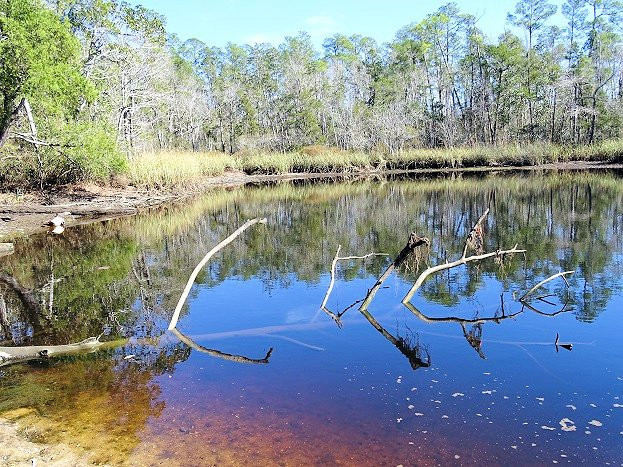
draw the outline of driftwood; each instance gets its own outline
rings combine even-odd
[[[399,268],[406,259],[419,247],[423,245],[428,245],[430,242],[428,238],[417,236],[415,232],[412,232],[409,237],[407,243],[394,260],[387,268],[384,272],[378,279],[372,288],[368,292],[359,309],[361,311],[367,310],[367,309],[378,291],[382,286],[385,281],[392,273],[395,269]]]
[[[338,261],[358,259],[362,259],[364,260],[370,257],[377,256],[388,256],[384,253],[371,253],[361,256],[352,256],[340,257],[339,254],[341,250],[341,245],[339,245],[331,266],[331,279],[320,308],[324,312],[334,320],[339,327],[341,327],[341,322],[340,320],[344,313],[362,301],[357,301],[350,305],[340,312],[335,313],[328,309],[326,306],[334,286],[335,282],[336,268]]]
[[[428,350],[424,347],[420,346],[419,342],[412,343],[404,338],[394,336],[385,329],[370,313],[370,312],[364,309],[365,310],[360,310],[362,314],[374,328],[396,347],[408,360],[412,368],[415,370],[422,367],[430,367],[431,363],[431,359]]]
[[[266,354],[264,358],[260,359],[254,359],[239,355],[230,354],[213,349],[209,349],[194,342],[193,340],[176,329],[172,329],[171,332],[182,342],[192,348],[200,352],[208,354],[215,357],[239,363],[256,364],[268,364],[273,348],[271,347]]]
[[[0,347],[0,367],[13,364],[34,360],[39,360],[57,356],[84,353],[89,353],[104,348],[111,348],[123,345],[129,340],[123,339],[115,341],[101,342],[97,337],[92,337],[76,343],[62,345],[40,346],[8,347]]]
[[[543,280],[538,283],[523,295],[519,300],[521,302],[525,302],[528,297],[533,292],[541,287],[548,282],[560,277],[564,280],[567,286],[569,286],[565,276],[575,273],[575,271],[567,271],[563,272],[560,272],[549,277]],[[542,298],[544,297],[539,297]]]
[[[173,330],[177,324],[181,310],[189,294],[197,276],[201,270],[214,254],[230,243],[243,232],[248,228],[258,223],[264,224],[268,221],[264,218],[262,219],[256,218],[246,222],[228,237],[210,250],[194,269],[189,278],[182,294],[178,302],[168,327],[168,330]]]
[[[499,258],[517,253],[525,253],[526,250],[517,249],[518,245],[515,245],[512,249],[506,250],[498,250],[494,252],[482,253],[483,233],[483,229],[482,225],[489,211],[488,208],[470,231],[465,241],[462,257],[455,261],[442,264],[428,268],[422,272],[405,296],[402,301],[403,304],[407,304],[415,293],[429,276],[438,272],[449,269],[469,263],[494,257]],[[467,256],[467,252],[470,247],[475,250],[477,254],[471,256]]]

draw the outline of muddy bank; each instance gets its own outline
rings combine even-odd
[[[429,169],[410,171],[361,171],[350,173],[298,173],[274,175],[247,175],[242,172],[230,172],[223,175],[204,179],[189,186],[179,186],[161,190],[143,190],[132,186],[118,187],[86,184],[58,187],[43,193],[16,194],[0,192],[0,242],[7,241],[13,237],[46,231],[46,222],[59,212],[72,212],[66,219],[66,227],[135,214],[143,210],[194,197],[212,188],[241,186],[246,184],[279,181],[332,178],[336,180],[346,180],[372,176],[381,176],[405,174],[431,174],[479,172],[561,170],[623,169],[623,164],[608,164],[592,162],[567,162],[525,167],[489,167],[462,169]]]

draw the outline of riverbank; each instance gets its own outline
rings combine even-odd
[[[512,166],[405,170],[363,170],[348,172],[262,174],[249,175],[240,171],[229,171],[219,176],[205,176],[190,183],[172,183],[159,187],[138,187],[127,183],[110,185],[80,184],[60,187],[48,193],[31,192],[26,194],[0,193],[0,242],[7,241],[15,237],[46,231],[45,223],[57,213],[70,212],[66,219],[66,225],[71,226],[134,214],[148,209],[198,196],[202,193],[215,188],[231,188],[248,184],[284,181],[323,179],[350,180],[374,176],[409,176],[460,173],[486,173],[516,171],[623,169],[623,164],[588,161],[567,161],[519,167]]]
[[[220,152],[163,151],[156,153],[146,153],[138,155],[129,160],[127,170],[119,177],[134,186],[148,189],[169,187],[181,184],[191,185],[207,177],[221,176],[228,172],[241,172],[247,175],[319,174],[426,170],[437,169],[449,170],[477,168],[526,167],[577,162],[623,163],[623,140],[610,140],[591,145],[577,146],[560,146],[542,143],[521,145],[487,146],[405,150],[392,154],[378,152],[346,151],[331,147],[319,146],[308,146],[292,152],[282,153],[244,150],[231,155]]]
[[[3,414],[4,420],[0,420],[0,463],[4,466],[10,467],[35,466],[60,467],[90,465],[89,459],[81,455],[77,451],[63,444],[50,444],[31,441],[25,429],[20,427],[12,421],[29,414],[29,409],[20,409],[7,414]]]

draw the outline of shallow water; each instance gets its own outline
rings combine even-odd
[[[0,259],[0,271],[37,299],[39,307],[26,307],[16,286],[0,281],[1,304],[7,309],[2,345],[62,344],[100,335],[114,346],[91,354],[0,367],[0,412],[23,415],[20,420],[46,442],[63,442],[91,452],[93,462],[141,464],[384,464],[524,464],[581,463],[623,465],[623,411],[622,274],[623,180],[617,172],[496,175],[362,181],[343,183],[287,183],[212,192],[196,202],[164,208],[139,216],[68,229],[62,236],[33,236],[16,242],[16,254]],[[428,279],[412,299],[412,311],[400,302],[423,268],[461,257],[465,235],[487,206],[491,210],[484,230],[484,250],[508,249],[517,244],[528,251],[500,262],[491,259],[445,271]],[[365,314],[353,306],[337,322],[319,308],[330,281],[331,262],[339,244],[342,256],[382,252],[390,256],[338,262],[336,283],[326,307],[337,314],[361,299],[404,245],[411,230],[431,239],[430,248],[422,248],[385,282]],[[192,348],[165,329],[188,276],[203,254],[249,218],[266,216],[269,224],[252,227],[215,257],[196,281],[177,328],[208,354]],[[576,270],[567,282],[554,280],[532,295],[531,310],[516,300],[534,284],[561,270]],[[572,351],[553,345],[558,333],[561,343],[573,343]],[[228,355],[244,356],[249,362],[232,361]]]

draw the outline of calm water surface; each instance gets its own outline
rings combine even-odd
[[[29,427],[30,436],[89,450],[94,462],[140,464],[320,464],[421,465],[438,464],[563,464],[623,465],[623,239],[623,179],[615,172],[500,175],[277,185],[216,191],[197,201],[133,217],[69,229],[61,236],[38,235],[16,241],[16,254],[0,259],[0,309],[5,310],[0,345],[65,344],[100,335],[112,345],[95,353],[0,367],[0,412]],[[500,262],[492,259],[432,275],[406,307],[400,302],[423,268],[460,258],[465,236],[487,206],[491,210],[485,226],[484,249],[489,252],[518,245],[528,252]],[[404,245],[411,230],[432,240],[387,280],[364,315],[355,304],[337,321],[319,308],[330,281],[331,262],[339,244],[344,256],[381,252],[390,256],[338,262],[336,282],[326,308],[337,314],[361,299]],[[207,251],[246,220],[266,216],[269,224],[252,227],[213,259],[198,278],[177,326],[185,342],[165,329],[190,272]],[[577,271],[567,281],[552,281],[534,294],[528,309],[516,300],[540,280],[565,269]],[[573,343],[573,351],[554,345],[557,333],[561,343]],[[23,293],[35,298],[39,306],[27,306]]]

